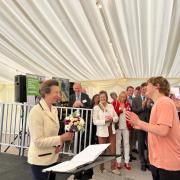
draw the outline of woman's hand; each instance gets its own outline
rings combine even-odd
[[[139,126],[133,126],[134,129],[142,130],[141,129]]]
[[[60,136],[60,137],[63,142],[66,141],[71,141],[73,139],[74,133],[70,132],[65,132],[65,133]]]
[[[140,129],[140,125],[139,125],[141,120],[139,118],[135,113],[128,111],[126,111],[126,119],[129,123],[130,121],[130,124],[134,127],[132,128]]]
[[[60,145],[56,147],[55,148],[55,154],[59,153],[62,149],[63,147],[64,146]]]
[[[105,117],[105,121],[108,122],[113,122],[113,120],[112,116],[108,115],[106,116]]]

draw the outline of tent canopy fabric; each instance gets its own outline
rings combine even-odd
[[[4,0],[0,0],[0,82],[14,82],[14,75],[30,73],[50,77],[54,76],[69,79],[72,81],[107,80],[147,78],[151,76],[163,75],[168,78],[171,78],[178,83],[180,82],[180,70],[179,66],[180,58],[180,0],[102,0]]]

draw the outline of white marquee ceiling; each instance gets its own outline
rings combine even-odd
[[[180,79],[180,44],[180,0],[82,0],[0,0],[0,82],[13,82],[14,75],[28,73],[42,75],[49,77],[53,76],[67,78],[73,81],[102,80],[128,78],[146,78],[150,76],[163,75],[169,78]],[[103,8],[98,8],[99,4]]]

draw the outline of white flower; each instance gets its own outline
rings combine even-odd
[[[83,119],[84,118],[81,118],[79,113],[77,111],[75,112],[74,113],[70,115],[65,118],[65,131],[73,131],[71,132],[79,131],[83,131],[84,129],[85,123]],[[76,128],[73,128],[75,127],[77,127],[77,131],[76,129],[75,131]],[[72,129],[72,124],[73,126],[73,127]]]
[[[69,125],[65,125],[65,131],[69,131],[70,130],[70,126]]]
[[[71,122],[72,121],[75,119],[72,117],[69,118]]]
[[[77,127],[79,131],[81,130],[81,126],[79,124]]]
[[[81,117],[80,119],[80,123],[78,123],[82,126],[84,126],[85,123],[83,119]]]

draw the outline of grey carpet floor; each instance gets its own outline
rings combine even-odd
[[[25,157],[21,157],[14,155],[2,153],[0,153],[0,180],[31,180],[31,174],[29,165],[27,163],[27,158]],[[144,172],[140,170],[140,164],[138,160],[131,162],[132,170],[127,170],[124,168],[121,169],[121,175],[117,175],[113,174],[110,170],[110,163],[105,163],[105,168],[107,169],[107,173],[101,173],[98,166],[94,168],[94,174],[92,180],[152,180],[151,172],[147,171]],[[68,180],[73,180],[73,175],[68,178]],[[67,178],[63,177],[65,178],[60,178],[61,180],[65,180]]]

